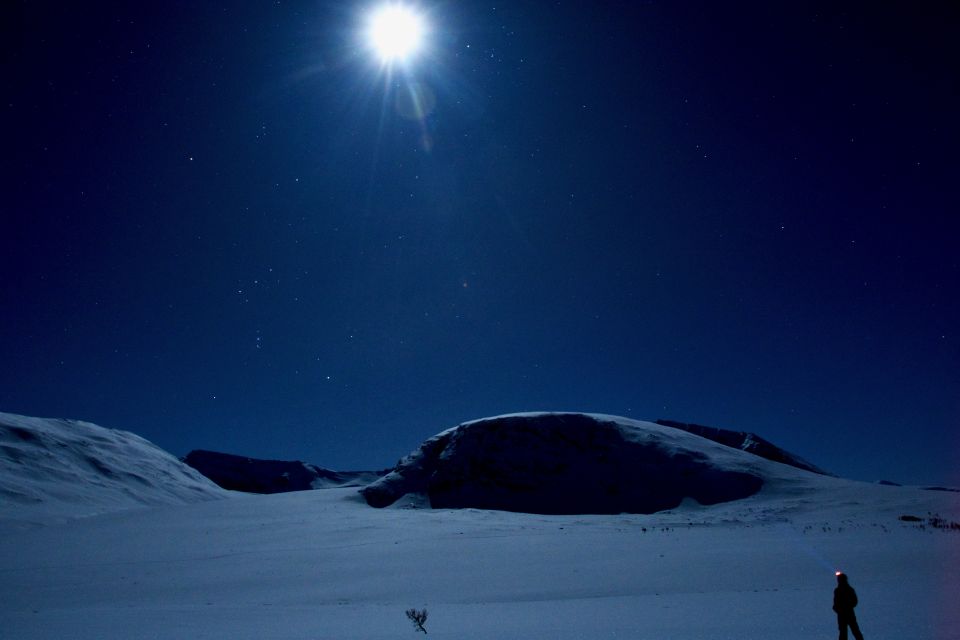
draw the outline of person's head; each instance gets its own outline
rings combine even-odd
[[[847,585],[848,581],[847,575],[842,572],[838,571],[837,570],[836,575],[838,583],[842,585]]]

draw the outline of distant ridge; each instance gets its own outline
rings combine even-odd
[[[810,463],[798,456],[784,450],[765,439],[753,433],[728,430],[714,427],[663,419],[659,419],[654,422],[659,425],[683,430],[732,448],[748,452],[766,459],[823,475],[832,476],[834,475]]]
[[[267,494],[337,487],[365,486],[387,472],[338,472],[300,461],[266,460],[204,450],[193,450],[182,461],[225,489],[252,493]]]

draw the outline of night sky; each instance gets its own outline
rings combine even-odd
[[[425,49],[407,63],[384,68],[362,36],[373,3],[320,0],[271,2],[8,2],[2,4],[2,195],[0,213],[0,410],[47,417],[69,417],[134,431],[179,456],[201,447],[263,458],[300,459],[336,469],[384,469],[432,434],[465,420],[516,411],[565,410],[672,419],[754,432],[843,476],[921,484],[960,484],[960,151],[959,12],[955,3],[918,3],[642,2],[423,2],[417,5],[431,26]]]

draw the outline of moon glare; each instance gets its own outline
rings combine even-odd
[[[422,47],[426,26],[423,18],[409,7],[399,4],[389,4],[376,9],[371,15],[369,20],[367,34],[370,45],[384,64],[407,61]]]

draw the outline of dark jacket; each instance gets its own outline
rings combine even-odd
[[[839,614],[848,614],[852,613],[858,602],[855,590],[848,584],[841,584],[834,590],[833,610]]]

